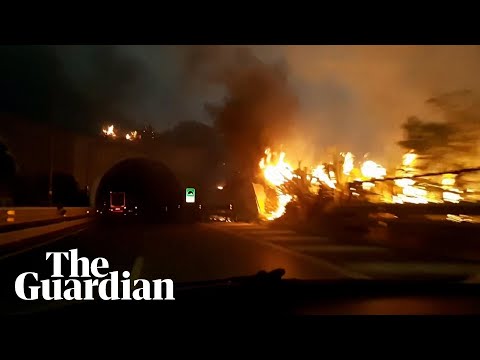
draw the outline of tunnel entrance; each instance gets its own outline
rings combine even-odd
[[[132,158],[120,162],[107,171],[100,181],[95,196],[95,206],[100,214],[114,216],[113,211],[116,209],[124,215],[135,215],[138,219],[174,221],[180,219],[183,196],[182,186],[171,170],[162,163],[142,158]],[[111,200],[112,194],[125,193],[125,211],[116,208],[111,209]]]

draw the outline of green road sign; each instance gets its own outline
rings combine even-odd
[[[186,190],[185,199],[186,203],[195,203],[195,188],[186,188]]]

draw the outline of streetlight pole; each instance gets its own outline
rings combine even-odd
[[[54,137],[53,132],[51,127],[50,130],[50,154],[49,159],[50,157],[49,172],[49,190],[48,194],[49,202],[49,206],[53,206],[53,164],[54,158],[53,160],[54,154]]]

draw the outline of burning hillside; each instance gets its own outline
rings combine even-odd
[[[478,107],[464,107],[458,106],[457,92],[427,101],[443,110],[445,121],[427,122],[411,116],[403,126],[406,138],[398,144],[406,151],[396,166],[387,168],[366,156],[360,159],[350,152],[336,152],[313,166],[301,168],[293,166],[286,152],[275,153],[268,147],[259,164],[259,179],[255,187],[256,194],[265,194],[258,198],[260,212],[263,218],[272,220],[282,216],[290,202],[298,202],[299,193],[306,192],[310,195],[326,197],[337,203],[352,202],[403,204],[432,204],[474,202],[480,202],[480,171],[478,160],[480,145],[480,127]],[[452,96],[456,102],[452,105]]]
[[[287,204],[298,199],[296,192],[299,188],[305,189],[312,195],[330,193],[331,201],[346,202],[366,202],[399,204],[458,203],[463,201],[474,202],[479,201],[480,188],[478,183],[466,185],[457,181],[458,175],[454,172],[423,176],[421,162],[417,154],[411,151],[404,154],[401,164],[389,173],[386,168],[372,160],[366,160],[355,162],[353,154],[349,152],[339,154],[338,161],[333,161],[321,163],[314,167],[299,169],[295,169],[289,161],[285,152],[276,153],[267,148],[259,164],[259,174],[261,186],[255,185],[261,216],[269,221],[281,217],[285,212]],[[263,195],[258,196],[262,191],[263,185]]]
[[[133,141],[142,139],[142,134],[146,138],[150,138],[155,139],[155,133],[150,129],[146,127],[139,133],[139,131],[135,130],[132,131],[130,130],[119,129],[118,127],[112,124],[112,125],[105,126],[102,130],[102,134],[107,138],[112,139],[120,139],[129,141]]]

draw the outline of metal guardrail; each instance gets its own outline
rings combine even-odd
[[[19,207],[15,208],[0,208],[0,233],[33,227],[46,225],[83,218],[93,215],[93,210],[90,208],[80,208],[74,207],[60,208],[44,207],[40,208],[30,207]]]

